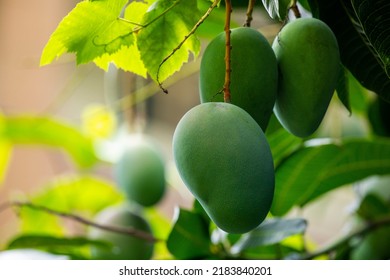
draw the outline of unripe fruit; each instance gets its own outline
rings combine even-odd
[[[111,260],[143,260],[150,259],[152,256],[154,246],[152,242],[136,237],[130,235],[112,232],[94,227],[89,232],[89,238],[110,242],[113,245],[110,251],[97,247],[93,247],[91,251],[91,255],[93,259]],[[140,216],[131,212],[126,208],[122,206],[117,207],[110,207],[105,209],[97,215],[95,222],[99,224],[116,227],[130,227],[144,232],[150,234],[152,233],[151,229],[148,223]]]
[[[269,146],[264,134],[260,127],[250,115],[242,109],[233,104],[217,102],[199,104],[186,113],[177,125],[173,138],[173,149],[174,159],[180,175],[186,185],[218,227],[227,232],[234,233],[245,233],[257,227],[265,218],[271,206],[274,190],[274,173],[273,160]]]
[[[231,96],[231,103],[241,107],[251,115],[261,127],[265,131],[269,121],[275,102],[277,90],[277,81],[278,75],[276,57],[270,45],[263,35],[254,29],[246,27],[231,29],[231,82],[230,86]],[[225,82],[225,52],[226,44],[225,33],[221,33],[210,42],[206,48],[202,57],[200,69],[200,98],[202,103],[207,102],[223,102],[223,96],[222,90]]]
[[[150,140],[144,137],[134,139],[129,143],[125,150],[125,151],[115,166],[114,175],[118,186],[122,189],[129,199],[136,202],[141,205],[146,207],[155,205],[164,196],[166,184],[165,177],[165,171],[164,162],[161,154],[154,143]]]
[[[330,28],[320,20],[312,18],[301,18],[288,23],[280,32],[274,41],[273,46],[279,65],[279,88],[274,110],[275,114],[281,123],[288,131],[297,136],[304,137],[311,135],[319,126],[326,112],[336,86],[340,69],[340,61],[338,45],[336,38]]]

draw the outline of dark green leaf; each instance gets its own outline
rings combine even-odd
[[[84,237],[74,237],[70,238],[53,236],[47,235],[22,235],[15,238],[8,244],[7,249],[32,248],[45,248],[47,249],[55,247],[78,247],[90,245],[95,246],[101,248],[106,248],[111,246],[109,243],[102,241],[88,239]]]
[[[301,138],[296,137],[282,128],[267,136],[268,142],[270,146],[274,162],[276,168],[282,160],[296,150],[303,144]]]
[[[366,41],[366,45],[370,46],[381,65],[390,79],[390,27],[389,23],[390,13],[390,6],[388,0],[350,0],[351,6],[345,5],[351,17],[355,19],[353,22],[360,33]]]
[[[291,0],[262,0],[263,4],[269,15],[272,19],[281,20],[279,21],[284,21],[287,15],[289,6],[290,6]]]
[[[303,219],[280,219],[277,218],[273,219],[268,219],[264,221],[261,225],[254,230],[249,233],[242,236],[242,237],[231,249],[234,254],[244,251],[247,249],[252,248],[276,244],[280,242],[286,238],[290,236],[298,234],[302,234],[305,232],[307,225],[306,221]]]
[[[168,238],[167,243],[168,250],[178,259],[191,259],[204,257],[210,255],[210,241],[208,224],[205,221],[201,214],[194,213],[180,208],[177,219]]]
[[[349,96],[348,77],[348,72],[341,64],[339,77],[336,89],[337,94],[340,100],[346,109],[351,113],[352,113]]]
[[[280,164],[276,170],[276,183],[274,199],[271,211],[274,215],[282,215],[286,213],[295,205],[302,206],[323,194],[336,188],[365,178],[372,175],[390,173],[390,140],[386,139],[376,139],[370,140],[360,139],[358,140],[346,140],[340,143],[333,143],[309,145],[297,151]]]
[[[357,214],[363,218],[367,220],[373,220],[389,213],[390,213],[390,208],[381,198],[376,195],[372,194],[368,194],[368,195],[364,197],[360,204],[359,208],[357,210]]]
[[[367,40],[364,40],[354,24],[361,14],[353,15],[353,7],[350,1],[334,0],[329,0],[325,1],[319,0],[311,0],[310,2],[314,16],[326,22],[336,35],[339,45],[342,62],[364,87],[375,92],[387,101],[390,101],[390,79],[385,70],[371,44],[367,44]],[[385,23],[389,16],[389,5],[386,5],[387,0],[378,1],[376,0],[367,1],[375,12],[374,17],[366,22],[371,25],[375,21],[375,27],[382,26],[371,33],[371,36],[378,40],[375,44],[381,46],[381,51],[388,54],[390,41],[388,36],[384,36],[379,33],[382,28],[384,35],[389,34],[390,30],[390,25]],[[381,3],[378,10],[376,3]]]

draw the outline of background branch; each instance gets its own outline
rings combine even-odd
[[[48,213],[57,216],[69,219],[77,222],[82,224],[98,228],[104,230],[113,232],[121,234],[130,235],[151,242],[157,242],[161,241],[150,234],[146,232],[130,227],[120,227],[100,224],[87,219],[81,216],[52,209],[41,205],[37,205],[30,202],[10,201],[11,202],[6,202],[0,205],[0,212],[12,207],[16,207],[21,208],[25,207],[31,209]]]

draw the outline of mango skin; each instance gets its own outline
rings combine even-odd
[[[241,107],[253,117],[265,132],[276,100],[278,74],[276,57],[269,43],[261,33],[254,29],[246,27],[239,27],[231,30],[231,82],[230,86],[231,96],[231,103]],[[200,98],[201,102],[220,102],[224,101],[222,91],[225,79],[225,34],[223,31],[211,41],[207,46],[202,57],[200,69],[200,78],[199,82]]]
[[[261,128],[248,113],[236,105],[220,102],[213,102],[199,104],[187,112],[178,123],[173,138],[173,153],[175,162],[180,175],[187,187],[204,208],[206,212],[219,228],[230,233],[245,233],[257,227],[265,218],[269,211],[273,198],[275,182],[273,160],[268,143]]]
[[[135,137],[129,142],[124,152],[114,167],[114,177],[116,182],[119,187],[126,195],[129,200],[137,202],[140,206],[149,207],[153,206],[161,200],[165,193],[166,186],[164,161],[162,155],[153,141],[146,137]]]
[[[154,249],[154,243],[132,236],[108,231],[93,227],[88,234],[91,239],[103,240],[104,241],[111,242],[113,246],[111,250],[106,250],[96,247],[92,247],[91,254],[92,259],[107,260],[146,260],[152,257]],[[152,234],[151,228],[147,221],[139,215],[130,211],[127,207],[121,205],[119,206],[113,206],[103,209],[95,218],[95,222],[100,224],[121,227],[132,227],[147,233]]]
[[[314,18],[301,18],[288,23],[279,33],[275,39],[272,46],[277,58],[279,67],[279,88],[274,110],[276,116],[282,125],[291,133],[299,137],[307,137],[314,133],[319,126],[326,112],[335,89],[338,79],[340,68],[340,58],[338,44],[336,38],[331,30],[326,24],[319,20]]]

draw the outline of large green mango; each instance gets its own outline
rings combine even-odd
[[[248,113],[236,105],[220,102],[211,102],[197,105],[185,114],[177,125],[173,138],[173,152],[176,165],[180,175],[186,185],[218,227],[227,232],[234,233],[242,233],[250,231],[259,225],[265,218],[271,206],[274,190],[274,171],[273,160],[269,145],[261,128]]]
[[[263,35],[254,29],[246,27],[231,29],[231,82],[230,86],[231,96],[231,102],[247,111],[257,122],[265,132],[275,103],[277,89],[277,81],[278,77],[276,57],[270,45]],[[225,52],[226,44],[225,33],[223,32],[213,39],[207,46],[202,57],[200,69],[200,98],[202,103],[207,102],[223,102],[223,89],[225,78]]]
[[[275,114],[280,122],[288,131],[297,136],[304,137],[311,135],[319,126],[326,112],[335,89],[340,69],[340,61],[338,45],[336,38],[330,28],[320,20],[312,18],[301,18],[293,21],[284,26],[274,41],[273,46],[279,65],[279,85],[277,98],[274,110]]]

